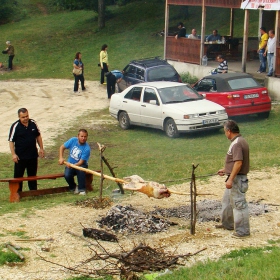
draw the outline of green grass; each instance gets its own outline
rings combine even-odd
[[[4,265],[8,263],[19,263],[24,261],[22,260],[21,260],[19,256],[18,256],[14,253],[7,250],[2,244],[0,247],[0,266]]]
[[[222,258],[217,261],[208,261],[205,263],[199,263],[189,268],[184,268],[174,271],[169,275],[159,277],[156,279],[169,280],[173,279],[180,280],[187,280],[191,279],[202,280],[206,279],[211,280],[221,279],[228,280],[240,279],[245,280],[279,279],[280,275],[280,270],[278,269],[280,248],[278,247],[274,247],[254,248],[250,247],[235,251],[223,256]]]

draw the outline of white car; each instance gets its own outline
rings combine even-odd
[[[133,85],[129,87],[122,92],[113,94],[111,98],[109,110],[111,115],[119,121],[121,128],[127,129],[132,125],[136,125],[160,129],[165,131],[168,136],[173,138],[178,137],[180,133],[209,130],[223,127],[223,124],[228,118],[225,108],[215,103],[205,99],[189,86],[185,84],[174,82],[168,82],[160,81],[158,82],[150,82]]]

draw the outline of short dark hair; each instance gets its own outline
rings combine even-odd
[[[81,54],[81,52],[77,52],[75,55],[75,59],[79,59],[79,54]]]
[[[109,46],[107,44],[103,44],[101,48],[102,52],[103,51]]]
[[[216,57],[220,59],[225,59],[225,56],[221,54],[220,54]]]
[[[18,115],[19,117],[20,113],[26,113],[28,110],[25,108],[22,108],[18,109]]]
[[[240,131],[238,126],[236,122],[232,120],[228,120],[224,122],[224,127],[225,129],[230,131],[234,133],[239,133]]]
[[[178,26],[182,26],[183,27],[184,26],[182,22],[180,22],[177,24],[177,28]]]
[[[218,33],[218,31],[219,30],[215,29],[211,32],[216,31],[214,32]]]
[[[86,133],[88,136],[88,131],[87,130],[82,128],[83,129],[79,129],[78,134],[81,132]]]
[[[266,32],[266,28],[263,26],[261,27],[260,28],[260,29]]]

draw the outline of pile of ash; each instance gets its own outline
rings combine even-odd
[[[197,202],[197,213],[198,211],[197,220],[199,222],[216,221],[220,221],[221,209],[222,208],[221,201],[213,200],[205,200]],[[170,208],[162,209],[164,208],[158,208],[150,212],[151,215],[157,215],[161,216],[165,218],[173,217],[190,219],[190,205],[185,205],[187,206],[182,206]],[[262,214],[268,212],[266,204],[262,204],[253,202],[248,203],[249,208],[249,212],[251,216],[257,216]]]
[[[109,229],[116,231],[114,232],[139,233],[152,233],[161,232],[167,230],[171,226],[177,224],[163,218],[163,217],[159,218],[154,214],[145,213],[136,209],[131,206],[126,206],[116,205],[110,209],[105,217],[101,218],[98,222],[101,228],[105,226]]]

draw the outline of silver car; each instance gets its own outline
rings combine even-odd
[[[138,84],[130,86],[122,92],[113,94],[111,98],[109,110],[111,115],[119,121],[121,128],[128,129],[131,125],[135,125],[155,128],[164,130],[168,136],[173,138],[178,137],[180,133],[203,131],[211,129],[218,129],[223,127],[223,122],[229,118],[224,107],[215,103],[205,99],[189,86],[181,83],[159,81],[161,82],[151,82]]]

